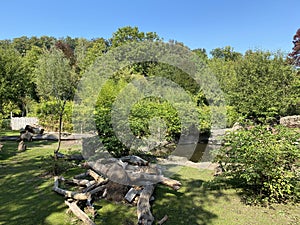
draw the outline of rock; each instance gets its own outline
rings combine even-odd
[[[40,126],[34,125],[26,125],[24,130],[29,132],[33,134],[42,134],[44,133],[44,129],[39,127]],[[22,132],[21,130],[20,132]]]
[[[231,131],[235,131],[243,129],[243,125],[242,127],[241,124],[237,122],[236,122],[231,129]]]
[[[280,124],[287,127],[292,128],[300,128],[300,115],[295,115],[291,116],[288,116],[280,118]]]
[[[18,145],[18,151],[25,151],[26,150],[26,146],[23,140],[21,140]]]
[[[33,134],[27,131],[24,133],[22,133],[20,137],[21,141],[26,141],[24,140],[28,141],[32,141],[33,135]]]

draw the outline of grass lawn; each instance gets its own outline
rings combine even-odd
[[[20,135],[20,132],[19,131],[5,130],[0,130],[0,137],[3,136],[16,136]]]
[[[154,193],[155,200],[152,205],[153,213],[157,221],[165,215],[169,217],[168,221],[164,224],[168,225],[186,224],[190,225],[203,224],[243,224],[247,225],[254,224],[271,225],[278,224],[289,224],[293,225],[300,224],[300,209],[299,205],[274,205],[270,208],[265,208],[253,206],[247,206],[242,203],[238,192],[232,189],[228,189],[210,190],[207,182],[213,178],[213,172],[208,170],[201,170],[185,167],[183,167],[174,177],[182,182],[182,188],[177,192],[167,187],[160,185],[157,186]],[[81,224],[72,215],[66,214],[67,208],[64,203],[64,198],[51,191],[53,184],[53,179],[48,177],[42,176],[42,170],[43,164],[42,157],[50,155],[56,147],[56,143],[47,141],[36,141],[31,143],[27,143],[29,149],[24,152],[16,153],[18,142],[1,142],[5,145],[0,153],[0,224],[6,224],[17,225],[22,224],[31,225],[43,224],[48,225]],[[136,207],[113,203],[103,200],[95,203],[95,207],[98,211],[98,215],[95,220],[96,224],[113,225],[137,224]],[[63,142],[62,149],[66,151],[74,150],[78,150],[79,146],[75,144],[68,146]],[[72,174],[79,173],[79,169],[73,169],[62,175],[69,176]]]

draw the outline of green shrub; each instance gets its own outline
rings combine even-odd
[[[39,117],[39,123],[48,131],[58,131],[59,124],[58,107],[56,102],[54,101],[47,101],[43,100],[39,103],[36,103],[35,107],[34,105],[34,112],[30,115],[35,116]],[[73,128],[72,121],[72,101],[68,101],[65,107],[65,111],[63,117],[63,123],[62,130],[68,132],[72,132]]]
[[[247,194],[246,197],[246,202],[251,204],[264,203],[284,203],[290,201],[300,201],[299,185],[300,177],[299,164],[300,154],[299,143],[300,137],[299,130],[295,130],[280,126],[273,127],[263,126],[257,126],[235,132],[234,131],[225,136],[224,145],[216,155],[215,160],[223,168],[224,172],[221,176],[237,181]]]
[[[197,110],[199,121],[199,127],[200,132],[209,132],[211,124],[211,114],[209,106],[202,104],[196,107],[192,104],[187,104],[179,94],[171,96],[177,99],[172,103],[160,97],[151,96],[133,100],[131,96],[135,96],[135,89],[126,88],[126,94],[122,93],[124,87],[128,87],[129,83],[123,79],[109,79],[103,86],[99,94],[96,105],[94,115],[96,127],[102,142],[108,151],[117,157],[128,154],[130,150],[138,150],[133,146],[125,146],[118,138],[115,132],[115,128],[122,131],[127,131],[128,125],[132,133],[135,138],[140,140],[153,138],[161,141],[166,140],[172,142],[178,141],[182,132],[189,131],[190,125],[194,123],[197,118],[196,110]],[[120,101],[120,95],[122,98],[122,106],[117,110],[124,110],[124,115],[118,114],[112,120],[112,114],[114,103]],[[128,105],[130,108],[130,113],[127,109]],[[120,135],[128,135],[124,132]],[[128,114],[128,118],[123,116]],[[115,126],[113,128],[113,121]]]
[[[214,58],[209,61],[209,67],[219,80],[219,84],[224,93],[228,105],[234,108],[235,114],[254,120],[261,123],[273,123],[281,116],[296,114],[299,110],[299,77],[296,72],[291,66],[286,64],[285,58],[282,53],[272,53],[268,51],[257,50],[253,51],[249,50],[244,55],[233,60],[225,60],[221,58]],[[229,120],[229,124],[232,122]]]
[[[147,98],[142,100],[135,104],[131,110],[131,114],[129,119],[131,129],[135,135],[141,137],[143,136],[148,137],[151,133],[149,123],[154,122],[151,118],[159,118],[163,120],[166,124],[166,137],[169,141],[173,141],[180,136],[181,128],[180,120],[177,114],[176,109],[173,108],[171,104],[166,101],[162,99],[156,98]],[[158,128],[161,126],[157,123],[155,127]]]
[[[112,80],[108,80],[102,88],[96,103],[94,115],[96,127],[101,141],[106,149],[112,154],[116,157],[119,157],[127,154],[129,150],[119,141],[115,134],[112,123],[111,114],[112,106],[116,98],[122,89],[127,83],[123,80],[116,81]]]

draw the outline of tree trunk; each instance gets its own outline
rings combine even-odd
[[[55,152],[55,154],[59,152],[61,144],[61,140],[62,126],[63,116],[65,108],[66,102],[66,100],[64,100],[61,107],[59,114],[59,123],[58,138],[58,146]]]
[[[150,225],[153,223],[154,219],[154,218],[151,212],[151,207],[149,202],[151,197],[154,190],[154,185],[146,185],[148,186],[144,186],[144,188],[140,195],[140,197],[138,201],[137,206],[138,224],[141,225]]]
[[[65,204],[69,206],[70,210],[81,220],[82,220],[84,224],[89,225],[96,225],[81,209],[77,206],[76,202],[73,202],[71,203],[67,201],[65,201]]]
[[[62,114],[60,114],[59,117],[59,123],[58,138],[58,146],[55,152],[55,154],[59,152],[61,144],[61,140],[62,126]]]

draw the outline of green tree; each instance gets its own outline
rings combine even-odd
[[[135,27],[125,26],[127,27],[120,28],[114,33],[113,34],[111,40],[110,38],[111,45],[112,47],[116,47],[121,45],[129,41],[139,41],[137,42],[144,41],[153,41],[160,40],[159,36],[154,32],[146,32],[148,33],[140,32],[138,28],[139,27]]]
[[[25,56],[22,58],[24,65],[24,71],[27,75],[28,81],[28,88],[26,97],[26,101],[24,101],[24,110],[25,108],[24,114],[27,115],[29,109],[28,108],[28,102],[29,104],[33,101],[38,101],[38,96],[36,88],[35,77],[35,76],[34,72],[39,58],[43,53],[43,49],[39,47],[35,46],[32,46],[30,50],[27,51]]]
[[[2,48],[0,46],[0,112],[2,119],[8,116],[10,112],[14,112],[19,114],[21,112],[22,102],[23,99],[26,95],[28,84],[28,80],[24,72],[22,59],[20,54],[14,49],[10,47]]]
[[[208,56],[206,52],[206,49],[204,48],[198,48],[191,51],[194,52],[198,57],[199,55],[199,57],[203,62],[207,62],[208,58]]]
[[[300,30],[299,28],[293,38],[293,42],[294,46],[292,50],[294,50],[288,55],[288,59],[291,64],[297,67],[299,67],[300,65]]]
[[[220,85],[225,94],[226,100],[235,118],[248,118],[260,122],[273,122],[280,117],[295,112],[297,107],[295,99],[300,95],[296,92],[297,86],[297,77],[295,71],[292,67],[286,64],[285,59],[282,53],[271,53],[267,51],[254,51],[248,50],[245,55],[234,60],[224,60],[224,58],[213,58],[209,60],[209,67],[218,79]],[[236,114],[240,115],[237,117]]]
[[[61,135],[63,118],[67,101],[72,99],[74,94],[75,89],[79,78],[73,70],[70,64],[69,58],[68,60],[62,51],[53,47],[50,51],[46,51],[40,58],[38,62],[37,66],[35,70],[36,83],[38,92],[41,97],[47,100],[54,100],[56,103],[57,111],[59,119],[59,123],[58,146],[55,152],[56,154],[59,151],[61,142]]]
[[[27,50],[29,50],[31,47],[30,43],[30,39],[26,36],[21,36],[23,37],[15,38],[13,39],[12,44],[12,45],[20,54],[25,55]]]
[[[74,51],[74,54],[76,58],[78,68],[79,68],[80,73],[83,73],[85,70],[87,66],[91,62],[87,63],[87,61],[88,61],[86,57],[88,48],[91,46],[91,42],[88,40],[84,38],[78,38],[76,41],[76,47]]]
[[[212,58],[218,58],[226,60],[224,61],[232,60],[236,60],[242,56],[242,54],[234,51],[234,49],[230,46],[226,46],[222,48],[216,48],[212,50],[211,50],[210,54],[214,57]]]
[[[236,83],[232,87],[232,94],[230,98],[230,104],[236,106],[238,111],[249,118],[258,118],[273,119],[276,117],[286,114],[289,106],[291,104],[292,84],[295,78],[295,74],[291,67],[285,64],[285,60],[281,54],[271,54],[270,52],[256,51],[255,52],[247,51],[243,59],[237,63],[235,70],[236,70]]]
[[[89,66],[93,64],[97,58],[103,55],[108,49],[108,44],[106,40],[102,38],[97,38],[99,39],[95,39],[89,43],[83,40],[81,40],[80,44],[76,50],[77,56],[80,51],[82,55],[83,53],[85,57],[81,59],[81,61],[80,65],[82,70],[86,70]]]

